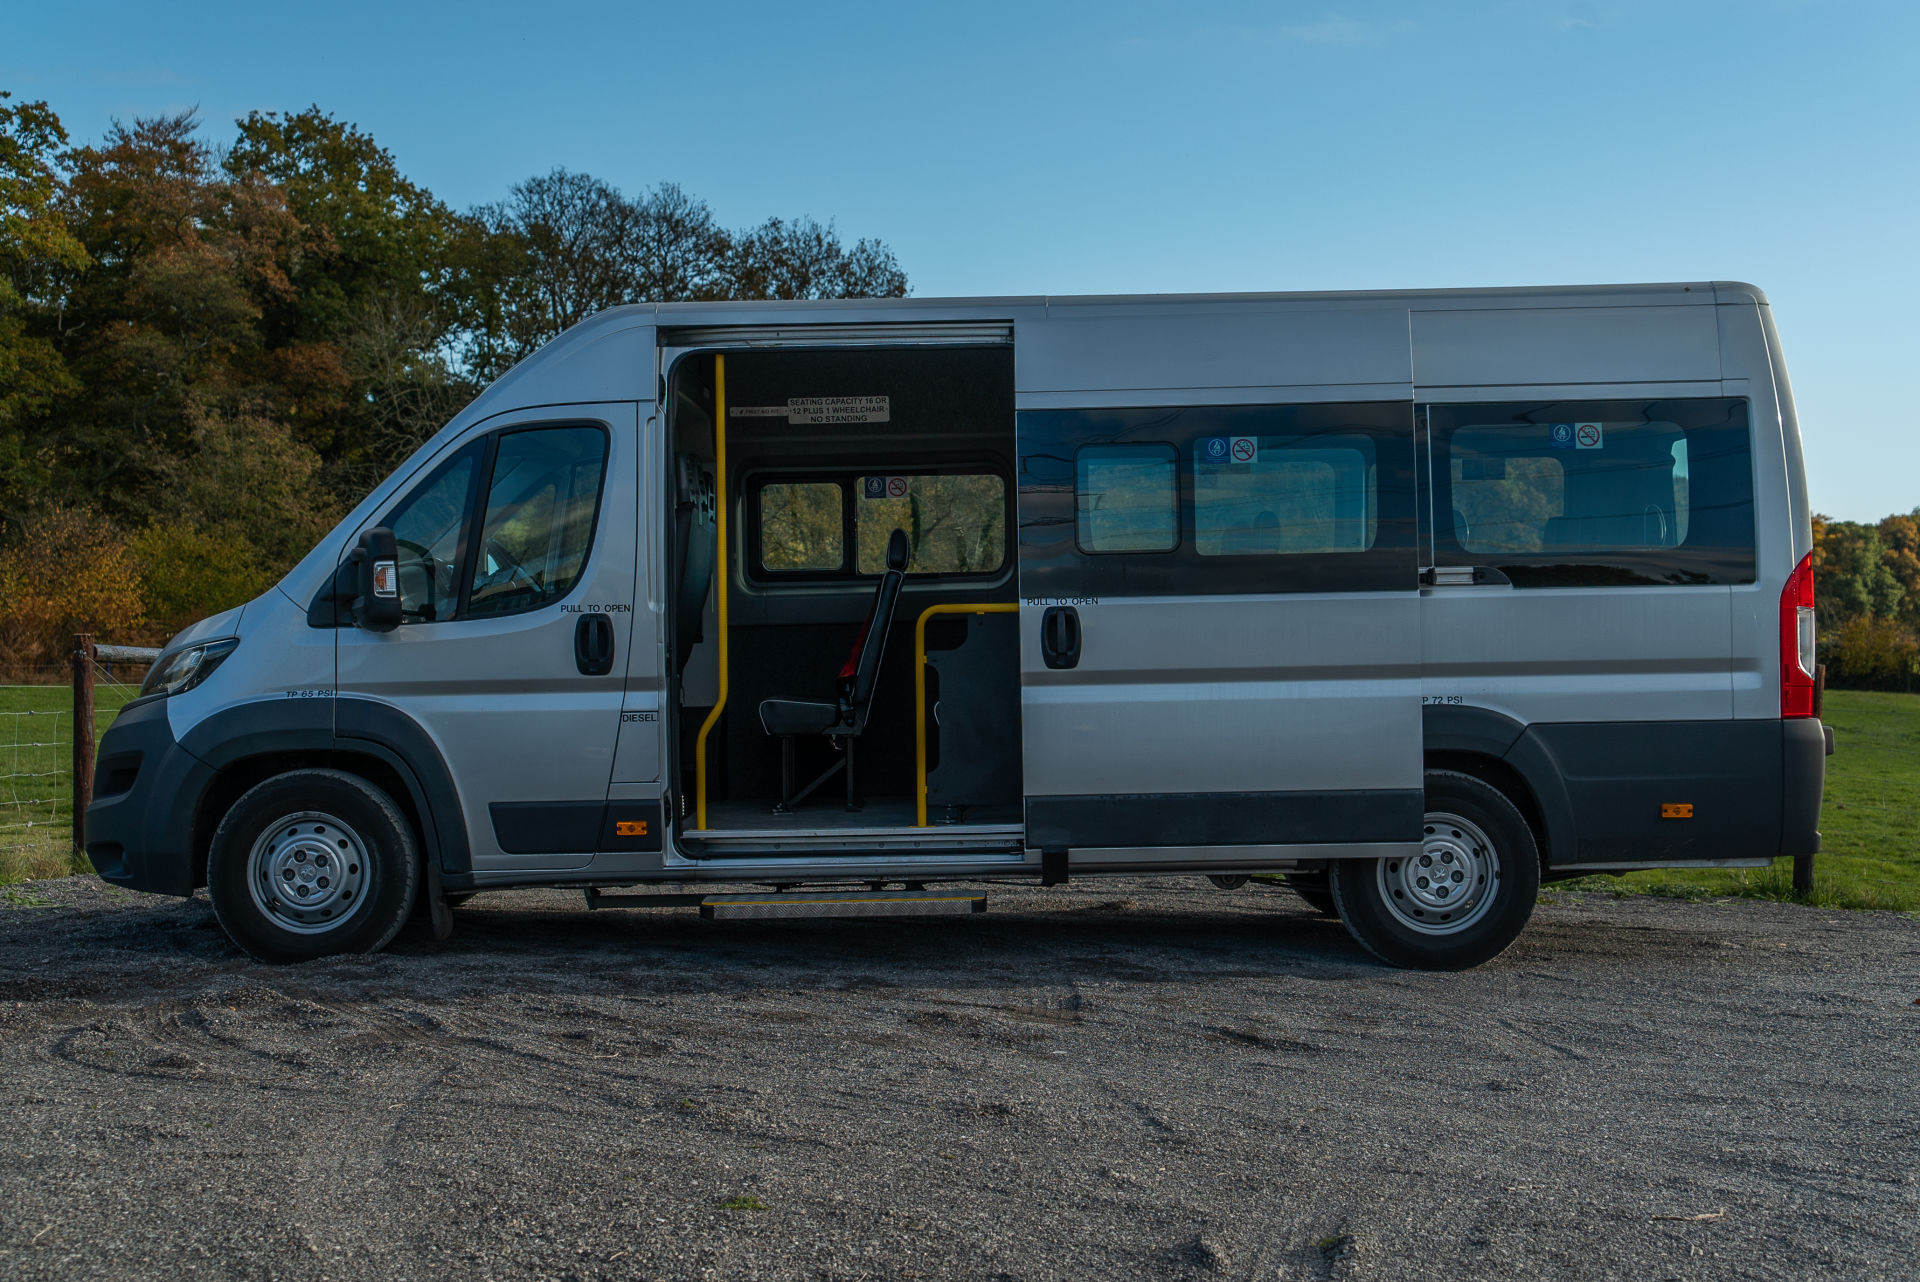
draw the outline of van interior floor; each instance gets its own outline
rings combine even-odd
[[[941,813],[930,814],[931,827],[917,828],[915,803],[907,797],[868,797],[860,811],[849,811],[836,801],[804,805],[790,814],[777,814],[765,803],[731,801],[709,804],[707,829],[681,828],[681,844],[698,847],[702,853],[731,853],[735,850],[791,850],[795,852],[863,851],[1019,849],[1025,832],[1018,807],[971,808],[960,823],[943,823]]]

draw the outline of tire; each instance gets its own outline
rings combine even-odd
[[[1217,888],[1223,890],[1234,890],[1245,886],[1250,880],[1250,874],[1210,874],[1207,879]]]
[[[385,946],[403,926],[418,894],[420,860],[408,820],[385,792],[360,777],[336,770],[301,769],[274,776],[244,793],[217,826],[208,857],[208,892],[218,920],[236,944],[256,959],[272,963],[298,962],[332,954],[374,952]]]
[[[1325,917],[1339,917],[1330,886],[1328,872],[1313,873],[1292,873],[1285,876],[1286,887],[1303,900],[1319,915]]]
[[[1419,859],[1337,860],[1331,867],[1331,893],[1340,917],[1358,943],[1388,965],[1429,970],[1461,970],[1487,962],[1508,947],[1529,922],[1540,884],[1540,856],[1531,828],[1510,799],[1486,782],[1456,771],[1435,770],[1425,773],[1424,849]],[[1434,875],[1435,868],[1446,870],[1446,879]]]

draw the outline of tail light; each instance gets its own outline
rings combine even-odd
[[[1782,590],[1779,609],[1780,647],[1781,714],[1783,718],[1816,716],[1814,577],[1810,552],[1795,568]]]

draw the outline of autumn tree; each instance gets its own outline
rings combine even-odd
[[[87,264],[86,253],[67,228],[56,203],[62,185],[56,158],[68,139],[63,127],[44,101],[9,105],[10,95],[0,91],[0,503],[10,512],[18,509],[27,494],[46,485],[47,472],[25,430],[28,423],[80,389],[51,337],[58,327],[55,275],[76,272]]]

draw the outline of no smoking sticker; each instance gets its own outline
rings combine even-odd
[[[1232,461],[1236,463],[1251,463],[1257,461],[1258,451],[1258,440],[1253,437],[1239,437],[1231,439],[1230,452]]]
[[[908,492],[908,483],[907,478],[900,476],[888,477],[887,484],[887,493],[890,498],[901,498],[906,496]]]
[[[1599,449],[1603,447],[1603,424],[1594,422],[1574,424],[1575,445],[1578,450]]]

